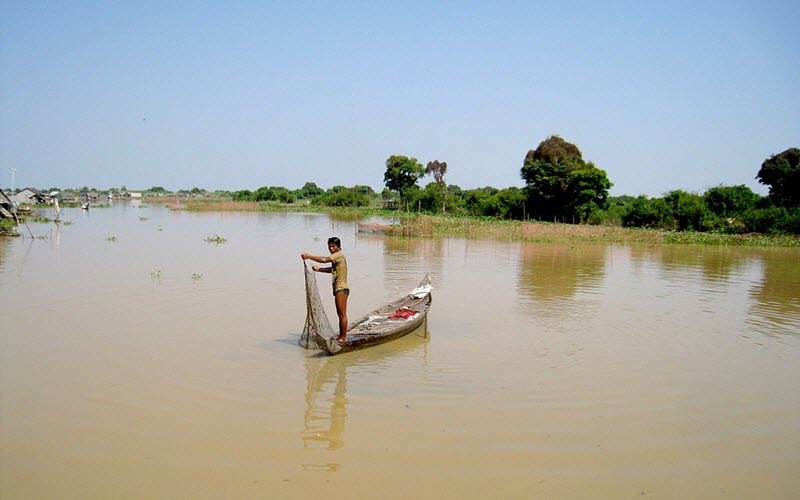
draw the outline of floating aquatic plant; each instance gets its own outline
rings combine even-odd
[[[111,242],[115,242],[117,241],[117,237],[115,236],[109,236],[105,238],[107,242],[108,241]]]
[[[151,271],[150,275],[153,280],[159,280],[160,282],[161,276],[161,271],[159,270],[156,271],[152,272]]]
[[[203,275],[198,273],[192,273],[192,279],[195,280],[199,280],[203,278]]]
[[[214,235],[214,237],[208,237],[204,240],[208,243],[219,244],[225,243],[228,240],[218,235]]]

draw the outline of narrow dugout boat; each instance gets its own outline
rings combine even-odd
[[[319,301],[319,296],[313,272],[306,267],[307,309],[306,325],[300,342],[305,348],[320,348],[332,356],[369,347],[391,341],[406,335],[425,324],[432,300],[431,293],[432,288],[430,278],[426,275],[417,287],[404,296],[365,315],[349,325],[345,342],[341,343],[335,340],[337,336],[331,326]]]

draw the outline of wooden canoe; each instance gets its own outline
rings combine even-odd
[[[427,275],[421,282],[417,290],[427,287],[428,291],[421,296],[415,297],[409,294],[384,306],[380,307],[360,318],[351,325],[347,333],[346,342],[340,343],[333,338],[323,338],[317,334],[315,341],[319,347],[331,355],[336,355],[361,349],[384,343],[402,337],[415,330],[425,323],[432,300],[430,289],[430,279]]]

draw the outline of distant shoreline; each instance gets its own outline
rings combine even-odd
[[[477,217],[421,214],[386,210],[375,208],[333,207],[321,207],[303,203],[289,205],[264,202],[240,202],[189,198],[180,200],[179,206],[169,208],[191,211],[232,211],[253,212],[260,211],[283,212],[308,212],[336,214],[350,218],[371,217],[383,217],[397,219],[401,222],[385,233],[390,236],[405,237],[431,237],[446,236],[472,238],[490,238],[514,241],[547,242],[587,242],[636,243],[654,245],[688,244],[723,246],[776,247],[800,247],[800,237],[788,235],[702,233],[690,231],[667,231],[655,229],[627,228],[616,226],[599,226],[584,224],[551,223],[534,221],[505,220]],[[148,198],[147,202],[169,205],[175,202],[175,198]]]

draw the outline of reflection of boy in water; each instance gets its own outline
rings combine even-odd
[[[340,343],[345,343],[348,323],[346,312],[347,306],[347,302],[350,291],[347,282],[347,264],[346,259],[341,250],[341,243],[339,238],[335,237],[328,238],[328,249],[331,254],[330,256],[316,256],[305,253],[301,253],[301,258],[304,260],[308,259],[320,263],[331,263],[331,266],[322,268],[317,266],[312,266],[313,270],[318,272],[331,273],[332,275],[333,292],[337,314],[339,318],[339,336],[336,340]]]

